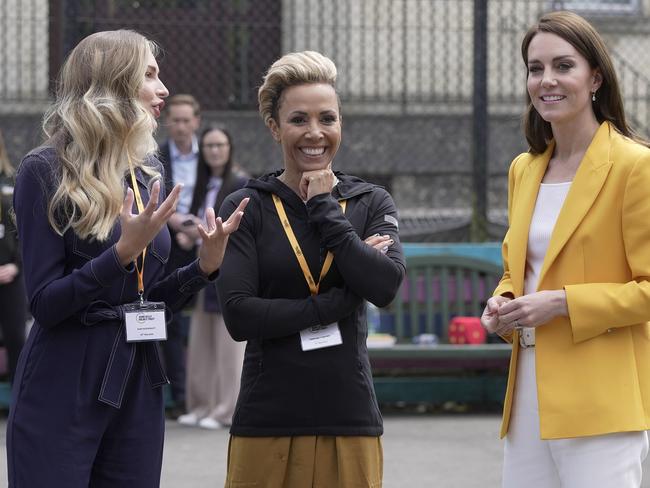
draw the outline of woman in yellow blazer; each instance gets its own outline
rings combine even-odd
[[[649,449],[646,431],[650,425],[650,209],[650,151],[646,142],[636,137],[626,123],[616,75],[602,39],[589,23],[569,11],[546,14],[528,31],[521,46],[527,70],[528,109],[525,119],[525,133],[531,149],[514,160],[509,171],[509,229],[503,244],[504,275],[481,317],[485,327],[513,342],[513,346],[501,434],[505,438],[503,487],[633,488],[641,485],[641,464]]]

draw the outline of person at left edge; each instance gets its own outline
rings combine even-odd
[[[26,303],[22,266],[12,214],[12,202],[14,169],[8,157],[1,131],[0,133],[0,324],[2,332],[2,339],[7,352],[8,380],[13,383],[18,357],[25,341]]]
[[[188,299],[216,277],[230,233],[238,227],[246,202],[223,223],[210,211],[200,231],[203,241],[196,261],[165,276],[164,271],[171,243],[166,223],[176,206],[181,186],[177,185],[166,198],[160,184],[161,165],[155,157],[154,130],[167,90],[159,78],[155,44],[134,31],[122,30],[95,33],[82,40],[73,50],[62,67],[56,100],[43,121],[47,142],[27,155],[20,165],[13,197],[29,302],[35,322],[19,360],[7,427],[8,483],[11,488],[85,488],[89,487],[152,488],[159,487],[164,429],[162,384],[167,383],[156,342],[126,342],[126,308],[140,305],[139,295],[148,302],[163,302],[170,312],[180,309]]]

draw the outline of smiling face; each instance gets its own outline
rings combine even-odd
[[[284,90],[280,99],[277,120],[271,119],[269,125],[274,139],[281,144],[286,173],[296,176],[306,171],[325,169],[330,165],[340,145],[341,139],[341,123],[337,96],[333,87],[328,84],[315,83],[292,86]]]
[[[155,118],[158,118],[164,105],[164,100],[169,94],[168,90],[159,78],[159,68],[156,60],[151,51],[148,50],[146,65],[146,69],[143,83],[140,89],[138,98],[146,110],[150,111]]]
[[[569,42],[554,34],[539,31],[532,39],[528,48],[528,67],[527,90],[535,109],[544,120],[552,124],[579,123],[590,118],[595,118],[592,106],[592,93],[597,91],[603,81],[598,69],[592,69],[586,59]]]
[[[222,174],[225,166],[229,159],[230,151],[230,146],[228,138],[225,133],[218,129],[214,129],[206,133],[203,137],[201,143],[201,150],[206,163],[213,175],[218,176]]]

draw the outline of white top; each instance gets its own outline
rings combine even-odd
[[[541,184],[539,190],[529,229],[524,286],[524,294],[536,293],[540,273],[555,224],[572,183],[570,180],[569,182]],[[529,336],[528,341],[534,343],[534,329],[523,329],[522,333]]]
[[[217,199],[218,194],[222,185],[223,181],[221,177],[211,176],[208,183],[207,187],[207,191],[203,206],[198,209],[198,218],[204,219],[207,208],[214,207]],[[217,212],[220,209],[216,209]]]
[[[191,204],[196,177],[196,171],[199,151],[198,142],[195,136],[192,137],[192,151],[188,154],[182,154],[172,139],[169,140],[170,154],[170,164],[172,169],[173,185],[180,183],[184,185],[180,193],[176,211],[184,214],[188,213]]]

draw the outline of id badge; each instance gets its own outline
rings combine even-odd
[[[165,315],[165,304],[162,302],[150,302],[146,301],[142,302],[138,301],[124,306],[125,312],[126,340],[128,342],[162,341],[167,339]]]
[[[4,224],[0,224],[0,239],[3,239],[5,236],[5,228]]]
[[[337,322],[331,324],[314,326],[300,331],[301,341],[301,346],[303,351],[307,351],[329,347],[330,347],[342,344],[342,339],[339,327]]]

